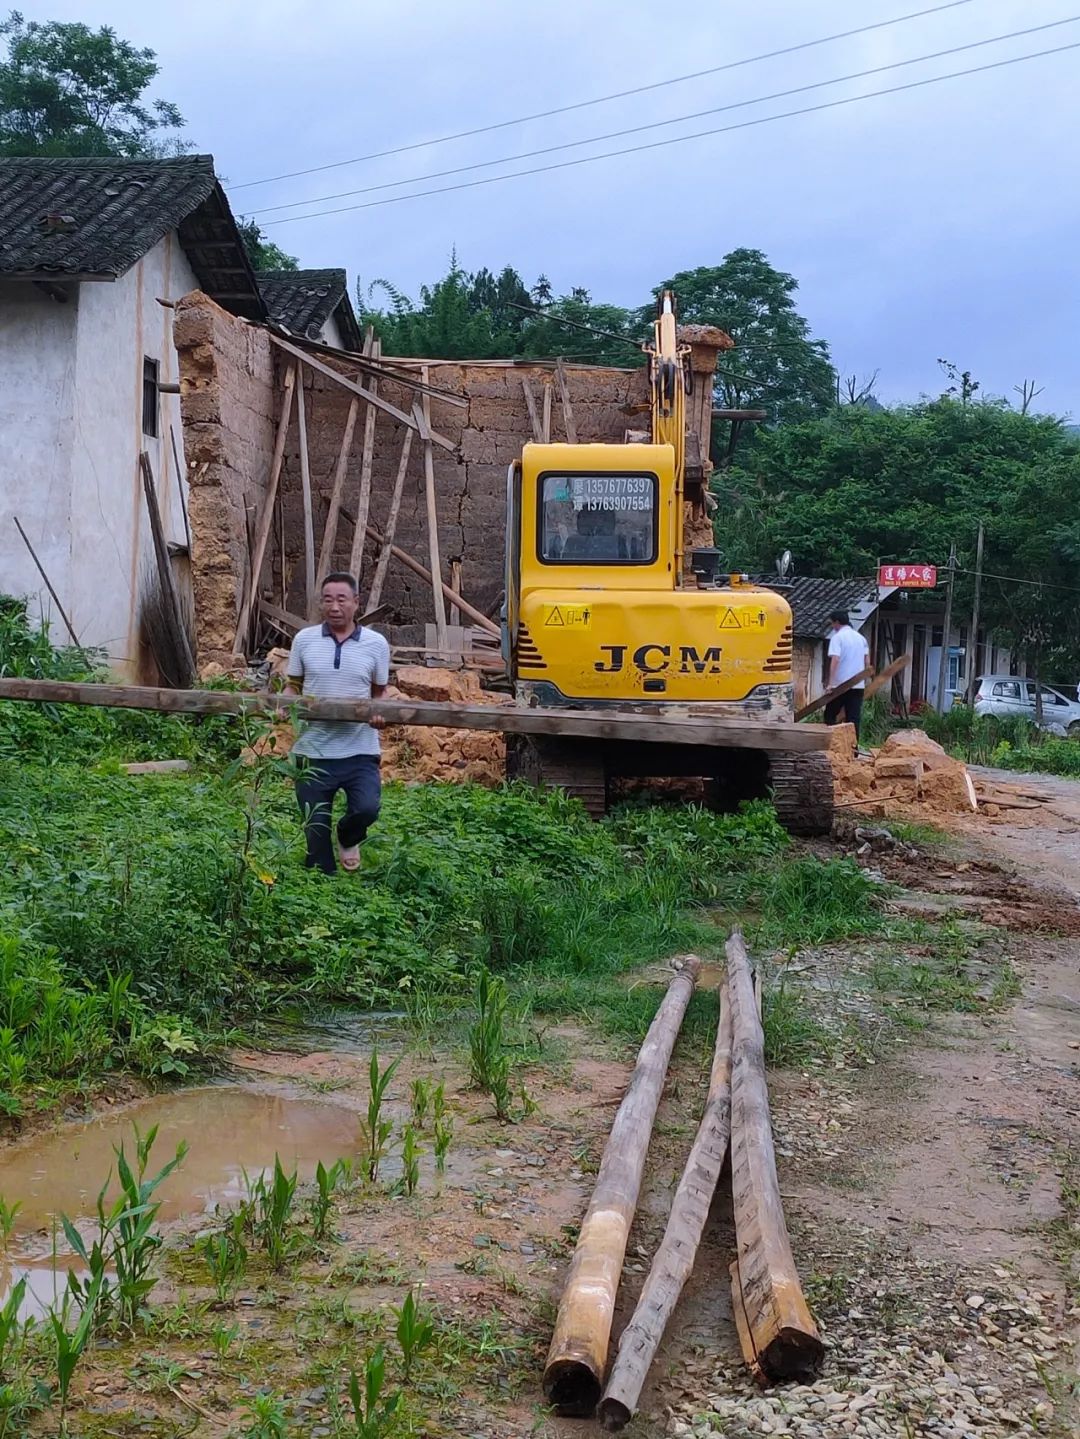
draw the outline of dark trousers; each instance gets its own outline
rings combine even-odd
[[[854,689],[831,701],[825,707],[824,714],[825,724],[836,725],[842,712],[846,722],[854,726],[856,743],[858,742],[864,691],[860,689]]]
[[[332,875],[337,869],[331,837],[331,823],[334,800],[339,790],[344,790],[346,797],[346,813],[337,825],[337,838],[344,849],[361,844],[379,814],[381,798],[380,760],[378,755],[358,755],[339,759],[303,759],[301,773],[296,782],[296,797],[304,819],[307,846],[306,865]]]

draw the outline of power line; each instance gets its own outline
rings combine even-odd
[[[973,0],[948,0],[948,2],[914,12],[724,64],[575,103],[422,141],[261,179],[232,186],[233,191],[348,166],[493,132],[521,124],[587,108],[777,58],[953,9]]]
[[[817,113],[879,97],[900,93],[971,75],[984,73],[1032,60],[1080,48],[1080,41],[1067,44],[966,69],[869,92],[697,132],[599,154],[526,169],[403,195],[362,202],[358,204],[267,221],[264,228],[337,214],[394,204],[416,199],[495,184],[509,179],[525,177],[595,163],[602,160],[645,152],[694,140],[756,127],[779,120]]]
[[[380,183],[346,191],[263,207],[250,213],[257,216],[395,188],[542,156],[658,129],[822,89],[1037,33],[1077,22],[1080,16],[1074,16],[983,39],[835,77],[654,122],[649,122],[581,139],[564,142],[494,159],[470,163],[408,178]]]
[[[1041,589],[1050,589],[1075,594],[1080,594],[1080,588],[1058,584],[1042,580],[1030,580],[1012,576],[991,573],[983,570],[983,578]],[[976,571],[957,566],[954,571],[958,574],[975,575]]]

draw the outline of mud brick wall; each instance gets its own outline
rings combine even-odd
[[[430,398],[431,426],[457,446],[460,459],[434,445],[439,547],[444,580],[449,582],[451,561],[461,561],[461,593],[485,613],[494,608],[503,588],[506,470],[533,435],[521,379],[527,377],[542,415],[544,386],[554,382],[554,366],[437,362],[429,364],[429,383],[468,400],[464,409]],[[566,377],[579,442],[622,442],[626,429],[648,423],[640,408],[648,403],[646,371],[566,366]],[[317,558],[351,394],[329,378],[308,370],[304,391]],[[290,611],[304,613],[303,507],[296,425],[290,431],[282,480],[285,510],[285,562]],[[392,560],[381,601],[392,608],[386,624],[399,643],[422,642],[424,636],[404,632],[435,619],[430,586]],[[422,444],[414,437],[395,537],[396,544],[427,566],[428,544]],[[381,412],[376,422],[369,524],[383,532],[404,438],[404,426]],[[352,444],[333,568],[348,568],[359,487],[365,409],[362,405]],[[378,394],[408,413],[417,395],[405,385],[381,381]],[[361,578],[362,596],[371,584],[377,555],[374,545],[366,543]],[[552,401],[552,440],[567,438],[557,388]],[[410,363],[392,360],[398,367],[413,369]],[[275,560],[275,590],[281,577]]]
[[[270,470],[279,400],[275,379],[275,357],[268,333],[231,315],[198,291],[177,301],[173,337],[179,357],[181,408],[188,481],[192,581],[196,618],[196,656],[200,671],[211,663],[230,665],[243,580],[248,564],[247,524],[254,526]]]

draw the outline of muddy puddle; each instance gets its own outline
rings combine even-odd
[[[0,1194],[7,1205],[21,1204],[5,1256],[0,1254],[0,1299],[21,1276],[27,1279],[25,1314],[41,1314],[56,1297],[57,1277],[52,1258],[61,1213],[80,1224],[95,1214],[97,1196],[115,1161],[114,1147],[124,1144],[130,1161],[134,1164],[134,1127],[144,1134],[156,1123],[159,1131],[151,1154],[150,1173],[157,1173],[184,1140],[189,1150],[181,1166],[163,1183],[156,1196],[162,1200],[160,1219],[165,1222],[213,1212],[215,1206],[229,1207],[245,1194],[244,1172],[253,1177],[272,1166],[277,1153],[286,1169],[297,1169],[302,1180],[312,1178],[317,1163],[357,1152],[358,1115],[346,1106],[243,1085],[217,1085],[157,1095],[115,1112],[36,1136],[0,1151]],[[61,1255],[59,1289],[68,1265]],[[114,1175],[109,1195],[118,1193]],[[57,1247],[65,1248],[61,1231]]]

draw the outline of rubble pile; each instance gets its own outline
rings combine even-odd
[[[903,815],[915,807],[930,814],[973,814],[978,808],[975,787],[964,763],[952,757],[920,729],[904,730],[891,734],[881,748],[864,757],[854,754],[854,734],[850,726],[835,726],[829,757],[833,769],[837,806],[857,808],[865,815]]]
[[[469,781],[489,785],[501,784],[505,776],[505,740],[503,734],[446,728],[394,727],[383,731],[383,778],[410,781]],[[410,666],[397,669],[386,697],[475,705],[510,703],[509,696],[494,695],[482,689],[478,675],[475,671]]]

